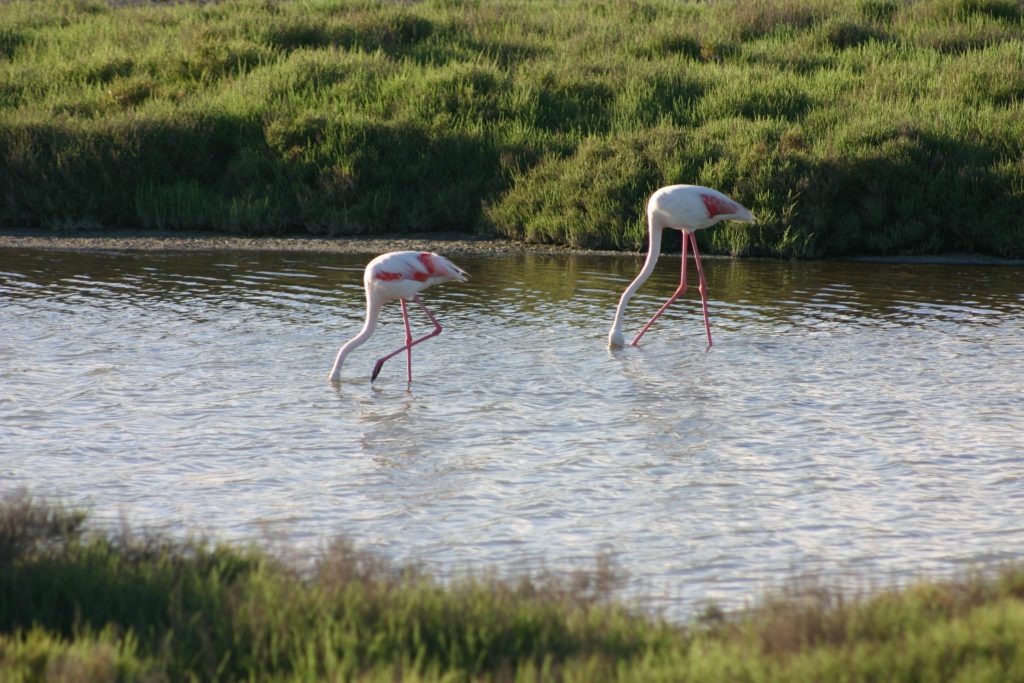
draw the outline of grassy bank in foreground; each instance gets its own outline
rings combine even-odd
[[[807,257],[860,253],[897,254],[969,251],[1005,257],[1024,257],[1024,5],[1018,0],[782,0],[518,2],[511,0],[401,2],[228,0],[202,3],[108,2],[104,0],[12,0],[0,4],[0,225],[16,227],[145,227],[229,230],[250,233],[374,234],[470,230],[581,247],[641,248],[644,199],[658,186],[683,181],[718,187],[754,209],[762,221],[755,226],[726,226],[700,235],[703,251]]]
[[[539,579],[466,579],[443,584],[411,569],[397,569],[344,543],[338,543],[301,574],[280,559],[255,549],[236,549],[132,535],[84,535],[84,516],[17,498],[0,503],[0,679],[7,681],[64,680],[117,681],[245,680],[476,681],[1007,681],[1024,679],[1024,573],[1017,567],[988,578],[923,584],[854,601],[825,590],[769,600],[742,616],[708,613],[692,626],[671,625],[619,605],[609,593],[615,578],[605,571]]]

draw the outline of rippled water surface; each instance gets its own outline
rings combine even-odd
[[[670,309],[637,347],[609,353],[605,340],[618,295],[639,269],[641,257],[521,256],[453,258],[473,279],[434,287],[424,294],[446,331],[413,351],[414,382],[407,386],[402,356],[389,361],[377,383],[368,382],[374,359],[400,345],[404,335],[398,304],[387,306],[377,335],[348,358],[340,388],[325,381],[336,350],[363,323],[362,256],[249,253],[74,253],[0,249],[0,485],[90,507],[96,520],[234,539],[276,538],[312,551],[340,533],[397,561],[423,562],[439,573],[541,562],[550,568],[591,566],[596,554],[611,553],[630,581],[626,591],[681,619],[708,601],[739,607],[800,572],[859,586],[910,579],[1024,555],[1024,271],[1013,267],[705,260],[714,346],[707,350],[695,290]],[[674,288],[680,260],[666,257],[627,311],[627,332],[636,330]]]

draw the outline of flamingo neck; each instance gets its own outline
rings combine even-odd
[[[656,223],[653,216],[649,216],[649,247],[647,256],[642,270],[621,295],[609,335],[609,346],[613,348],[625,346],[622,331],[622,324],[625,308],[629,301],[635,293],[650,276],[653,272],[660,254],[663,227]]]
[[[371,294],[367,290],[367,310],[365,322],[360,332],[344,344],[338,352],[330,377],[331,381],[336,381],[339,377],[342,364],[349,353],[369,339],[374,332],[378,322],[382,303],[371,298]]]

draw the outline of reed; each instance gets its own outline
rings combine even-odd
[[[727,226],[700,234],[709,252],[810,258],[858,253],[895,254],[969,251],[1008,257],[1024,257],[1024,11],[1018,0],[722,0],[715,2],[541,2],[433,0],[419,3],[237,0],[183,3],[82,0],[11,0],[0,5],[0,225],[24,227],[121,227],[204,228],[252,233],[376,234],[459,230],[586,247],[642,248],[643,203],[653,188],[678,181],[716,186],[752,208],[761,220],[755,227]]]
[[[731,616],[711,607],[689,625],[672,624],[623,603],[614,592],[621,579],[606,561],[598,561],[594,570],[564,574],[466,576],[442,583],[412,567],[397,567],[340,539],[310,563],[252,547],[231,547],[192,540],[178,541],[129,531],[103,532],[88,528],[84,514],[40,503],[20,495],[0,502],[0,678],[6,681],[69,680],[114,681],[134,680],[629,681],[637,680],[764,681],[891,680],[1016,680],[1024,665],[1024,574],[1018,566],[955,581],[919,583],[855,598],[811,584],[766,597],[761,605]]]

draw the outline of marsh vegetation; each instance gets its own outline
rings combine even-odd
[[[715,186],[754,209],[761,220],[756,226],[728,226],[700,235],[705,252],[810,257],[861,253],[893,254],[968,251],[1011,257],[1024,255],[1024,8],[1016,0],[719,0],[715,2],[377,2],[233,0],[198,3],[13,0],[0,5],[0,226],[59,228],[132,227],[221,230],[253,234],[384,235],[400,232],[471,231],[580,247],[641,248],[644,198],[658,186],[680,181]]]
[[[441,582],[410,567],[397,567],[340,539],[309,564],[259,550],[177,540],[128,531],[90,532],[86,515],[17,496],[0,504],[0,676],[6,681],[67,680],[114,681],[146,680],[577,681],[657,680],[744,681],[899,680],[934,681],[1001,681],[1018,679],[1024,665],[1020,647],[1024,624],[1024,572],[1010,566],[998,574],[914,585],[856,598],[815,585],[766,598],[761,605],[734,616],[711,607],[690,625],[672,624],[629,607],[615,598],[615,568],[598,560],[593,571],[513,577],[479,576]]]

